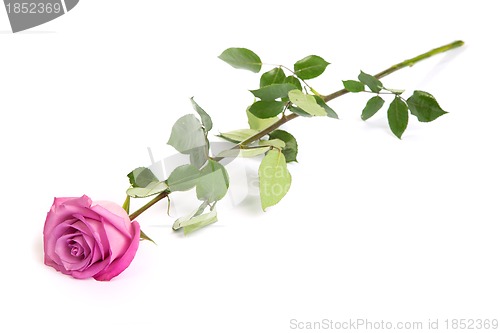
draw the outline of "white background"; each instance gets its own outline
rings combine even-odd
[[[71,12],[54,21],[22,33],[12,34],[5,11],[0,9],[1,219],[0,331],[121,332],[291,332],[290,319],[302,321],[365,319],[376,321],[420,321],[454,319],[500,319],[499,214],[500,163],[497,158],[500,140],[497,89],[499,73],[497,39],[500,26],[494,1],[249,1],[81,1]],[[355,79],[360,69],[373,74],[399,61],[461,38],[467,46],[399,72],[382,81],[389,87],[430,91],[449,114],[427,125],[412,118],[402,141],[390,134],[383,111],[365,123],[359,117],[367,95],[348,95],[330,103],[342,119],[298,119],[285,126],[299,140],[299,163],[290,166],[293,187],[280,204],[263,213],[254,192],[239,204],[229,197],[219,204],[219,222],[187,238],[169,229],[175,218],[191,205],[190,195],[173,197],[172,218],[166,215],[166,202],[140,217],[139,223],[158,244],[143,243],[129,269],[109,283],[69,278],[43,265],[42,228],[54,196],[89,196],[95,200],[123,201],[129,170],[149,163],[148,146],[160,156],[174,120],[192,111],[189,100],[192,95],[214,120],[214,132],[246,127],[245,108],[253,100],[248,90],[257,88],[259,75],[233,69],[216,58],[225,48],[234,46],[252,48],[265,62],[289,65],[309,54],[318,54],[332,63],[322,78],[310,83],[324,95],[341,88],[341,79]],[[249,177],[255,176],[257,163],[248,160],[229,172],[234,175],[246,165]]]

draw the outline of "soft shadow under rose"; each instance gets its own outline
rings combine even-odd
[[[138,249],[140,237],[140,226],[136,221],[132,222],[123,208],[115,203],[102,201],[93,203],[89,197],[83,196],[79,198],[55,198],[51,209],[47,215],[43,233],[44,239],[45,264],[54,268],[64,274],[70,275],[78,279],[93,278],[100,281],[108,281],[120,274],[130,265]]]

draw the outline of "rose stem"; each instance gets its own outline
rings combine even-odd
[[[456,41],[449,44],[436,48],[412,58],[401,62],[390,67],[373,76],[379,79],[406,67],[410,67],[423,60],[459,47],[465,44],[463,41]],[[283,115],[278,121],[247,139],[242,142],[233,148],[237,149],[254,142],[280,127],[284,124],[298,117],[298,115],[294,113],[287,115]],[[145,211],[155,204],[168,196],[169,192],[162,192],[142,207],[130,215],[130,219],[133,220]],[[322,97],[326,103],[327,102],[344,95],[350,92],[345,89],[341,89],[331,94]],[[213,160],[220,160],[224,157],[217,157]]]
[[[133,213],[129,215],[130,219],[133,220],[135,219],[144,212],[152,206],[163,199],[167,197],[168,197],[169,192],[167,191],[159,194],[150,201],[140,208]]]
[[[441,53],[442,53],[461,46],[465,43],[462,41],[456,41],[451,43],[434,49],[410,59],[403,61],[384,70],[374,76],[379,79],[395,72],[406,67],[409,67],[420,61]],[[297,114],[293,113],[288,115],[284,115],[275,123],[249,138],[240,143],[236,148],[247,145],[259,139],[273,131],[289,121],[300,116]],[[331,94],[322,97],[326,103],[327,102],[344,95],[350,92],[344,88]]]

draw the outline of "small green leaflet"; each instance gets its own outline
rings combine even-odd
[[[149,185],[150,183],[154,183],[159,181],[158,179],[149,168],[141,167],[135,169],[127,175],[127,176],[132,187],[145,187]]]
[[[255,97],[259,98],[263,101],[273,101],[278,98],[287,97],[290,90],[296,89],[295,85],[288,83],[281,83],[279,84],[272,84],[256,90],[251,90],[251,92]]]
[[[296,77],[292,75],[287,77],[286,76],[285,83],[289,83],[294,85],[298,90],[302,90],[302,85],[299,79]]]
[[[384,100],[379,96],[378,95],[369,99],[365,107],[362,112],[361,118],[362,120],[366,120],[370,118],[378,111],[379,111],[384,104]]]
[[[207,200],[201,203],[201,204],[198,208],[187,215],[179,218],[173,223],[172,228],[173,230],[177,231],[191,219],[194,217],[201,215],[205,210],[208,205],[208,204]]]
[[[186,222],[183,226],[184,235],[187,235],[204,227],[214,223],[217,222],[217,212],[215,210],[211,211],[211,212],[197,216]]]
[[[382,90],[383,86],[381,82],[378,79],[371,75],[367,74],[362,71],[361,71],[358,77],[358,80],[369,87],[372,92],[378,93]]]
[[[205,164],[208,159],[209,155],[209,150],[208,143],[204,146],[194,148],[189,151],[190,163],[194,166],[199,169],[200,168]]]
[[[412,114],[417,117],[419,121],[424,122],[430,122],[447,113],[439,105],[434,97],[430,94],[426,92],[416,90],[418,91],[414,91],[413,95],[407,100],[408,106]]]
[[[201,170],[201,174],[196,186],[196,191],[198,199],[209,202],[215,202],[220,200],[224,197],[227,192],[229,185],[229,178],[226,169],[219,163],[213,160],[209,160],[207,164]]]
[[[203,129],[202,125],[198,119],[192,114],[189,114],[182,117],[175,122],[172,129],[170,138],[167,143],[172,146],[176,149],[181,153],[188,154],[192,149],[206,146],[206,140],[205,133]]]
[[[408,120],[408,106],[399,96],[395,96],[394,100],[392,101],[390,105],[387,113],[389,125],[392,132],[401,140],[402,135],[407,128]]]
[[[294,136],[287,132],[283,130],[275,130],[269,134],[269,139],[279,139],[285,142],[285,146],[282,150],[282,152],[285,157],[287,163],[292,162],[297,162],[298,145],[296,140]]]
[[[337,119],[339,118],[337,114],[331,107],[327,105],[323,99],[319,96],[315,95],[314,97],[318,105],[322,107],[326,112],[328,117],[332,118]]]
[[[286,76],[282,68],[281,67],[277,67],[263,74],[262,75],[260,79],[260,86],[261,88],[269,85],[276,84],[285,83]]]
[[[330,63],[326,62],[323,58],[315,55],[310,55],[298,61],[294,65],[294,71],[296,76],[303,80],[311,79],[317,77],[322,74]]]
[[[275,117],[276,116],[283,112],[286,102],[278,101],[257,101],[250,106],[249,111],[250,112],[257,117],[262,119]]]
[[[155,195],[168,190],[168,187],[165,182],[159,180],[153,173],[150,169],[143,167],[139,167],[130,172],[128,176],[131,186],[127,191],[127,196],[135,198],[142,198],[150,196]]]
[[[196,186],[198,180],[201,174],[199,170],[194,166],[190,164],[184,165],[178,167],[174,169],[166,181],[168,185],[171,192],[178,191],[186,191]]]
[[[318,104],[314,96],[305,94],[301,91],[297,89],[289,91],[288,95],[291,102],[309,114],[315,116],[323,116],[327,115],[325,109]]]
[[[217,214],[215,209],[213,209],[209,212],[204,214],[203,213],[208,205],[206,201],[201,204],[199,208],[195,210],[186,216],[177,219],[174,223],[172,227],[173,230],[179,230],[183,227],[184,235],[186,235],[208,225],[213,223],[217,221]]]
[[[159,194],[168,190],[168,187],[166,183],[161,181],[157,181],[159,182],[153,182],[144,187],[132,187],[128,189],[126,193],[131,197],[136,198],[143,198]]]
[[[306,112],[300,108],[295,106],[289,106],[288,109],[292,112],[300,116],[305,117],[312,117],[312,115]]]
[[[400,95],[404,93],[406,91],[402,89],[396,89],[386,88],[384,87],[383,89],[392,93],[396,95]]]
[[[357,93],[357,92],[361,92],[365,90],[365,84],[361,82],[353,80],[346,80],[344,81],[343,82],[344,88],[350,92]]]
[[[247,139],[258,133],[260,131],[253,129],[242,129],[240,130],[236,130],[228,132],[222,133],[218,136],[220,137],[234,143],[239,143],[246,140]]]
[[[191,100],[192,105],[195,111],[200,115],[202,122],[203,125],[205,129],[205,133],[207,133],[212,129],[213,125],[211,118],[194,100],[194,97],[192,97]]]
[[[251,147],[243,149],[234,149],[226,150],[221,152],[216,156],[219,158],[227,158],[225,157],[233,158],[238,157],[249,158],[258,156],[263,154],[270,150],[272,148],[269,146],[266,146],[262,147]]]
[[[259,131],[264,129],[270,126],[280,119],[278,117],[274,117],[262,119],[257,117],[247,110],[247,112],[246,110],[248,122],[250,129],[253,129]]]
[[[286,145],[286,143],[280,139],[271,139],[269,140],[263,140],[259,141],[259,145],[262,146],[269,146],[281,149],[284,149]]]
[[[248,49],[244,48],[227,48],[219,57],[219,58],[233,67],[239,69],[245,69],[257,73],[261,70],[262,63],[260,57],[252,51]]]
[[[275,205],[285,196],[289,189],[291,184],[291,176],[287,168],[285,156],[277,149],[273,149],[266,154],[261,163],[258,171],[259,177],[259,182],[261,205],[264,211],[269,207]]]

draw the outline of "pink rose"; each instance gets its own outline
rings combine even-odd
[[[113,202],[99,202],[93,203],[91,199],[85,195],[80,198],[55,198],[50,211],[48,212],[43,232],[44,238],[45,264],[54,268],[64,274],[70,275],[78,279],[93,278],[100,281],[108,281],[119,274],[127,268],[133,259],[139,246],[140,234],[140,226],[136,221],[132,222],[123,208]]]

